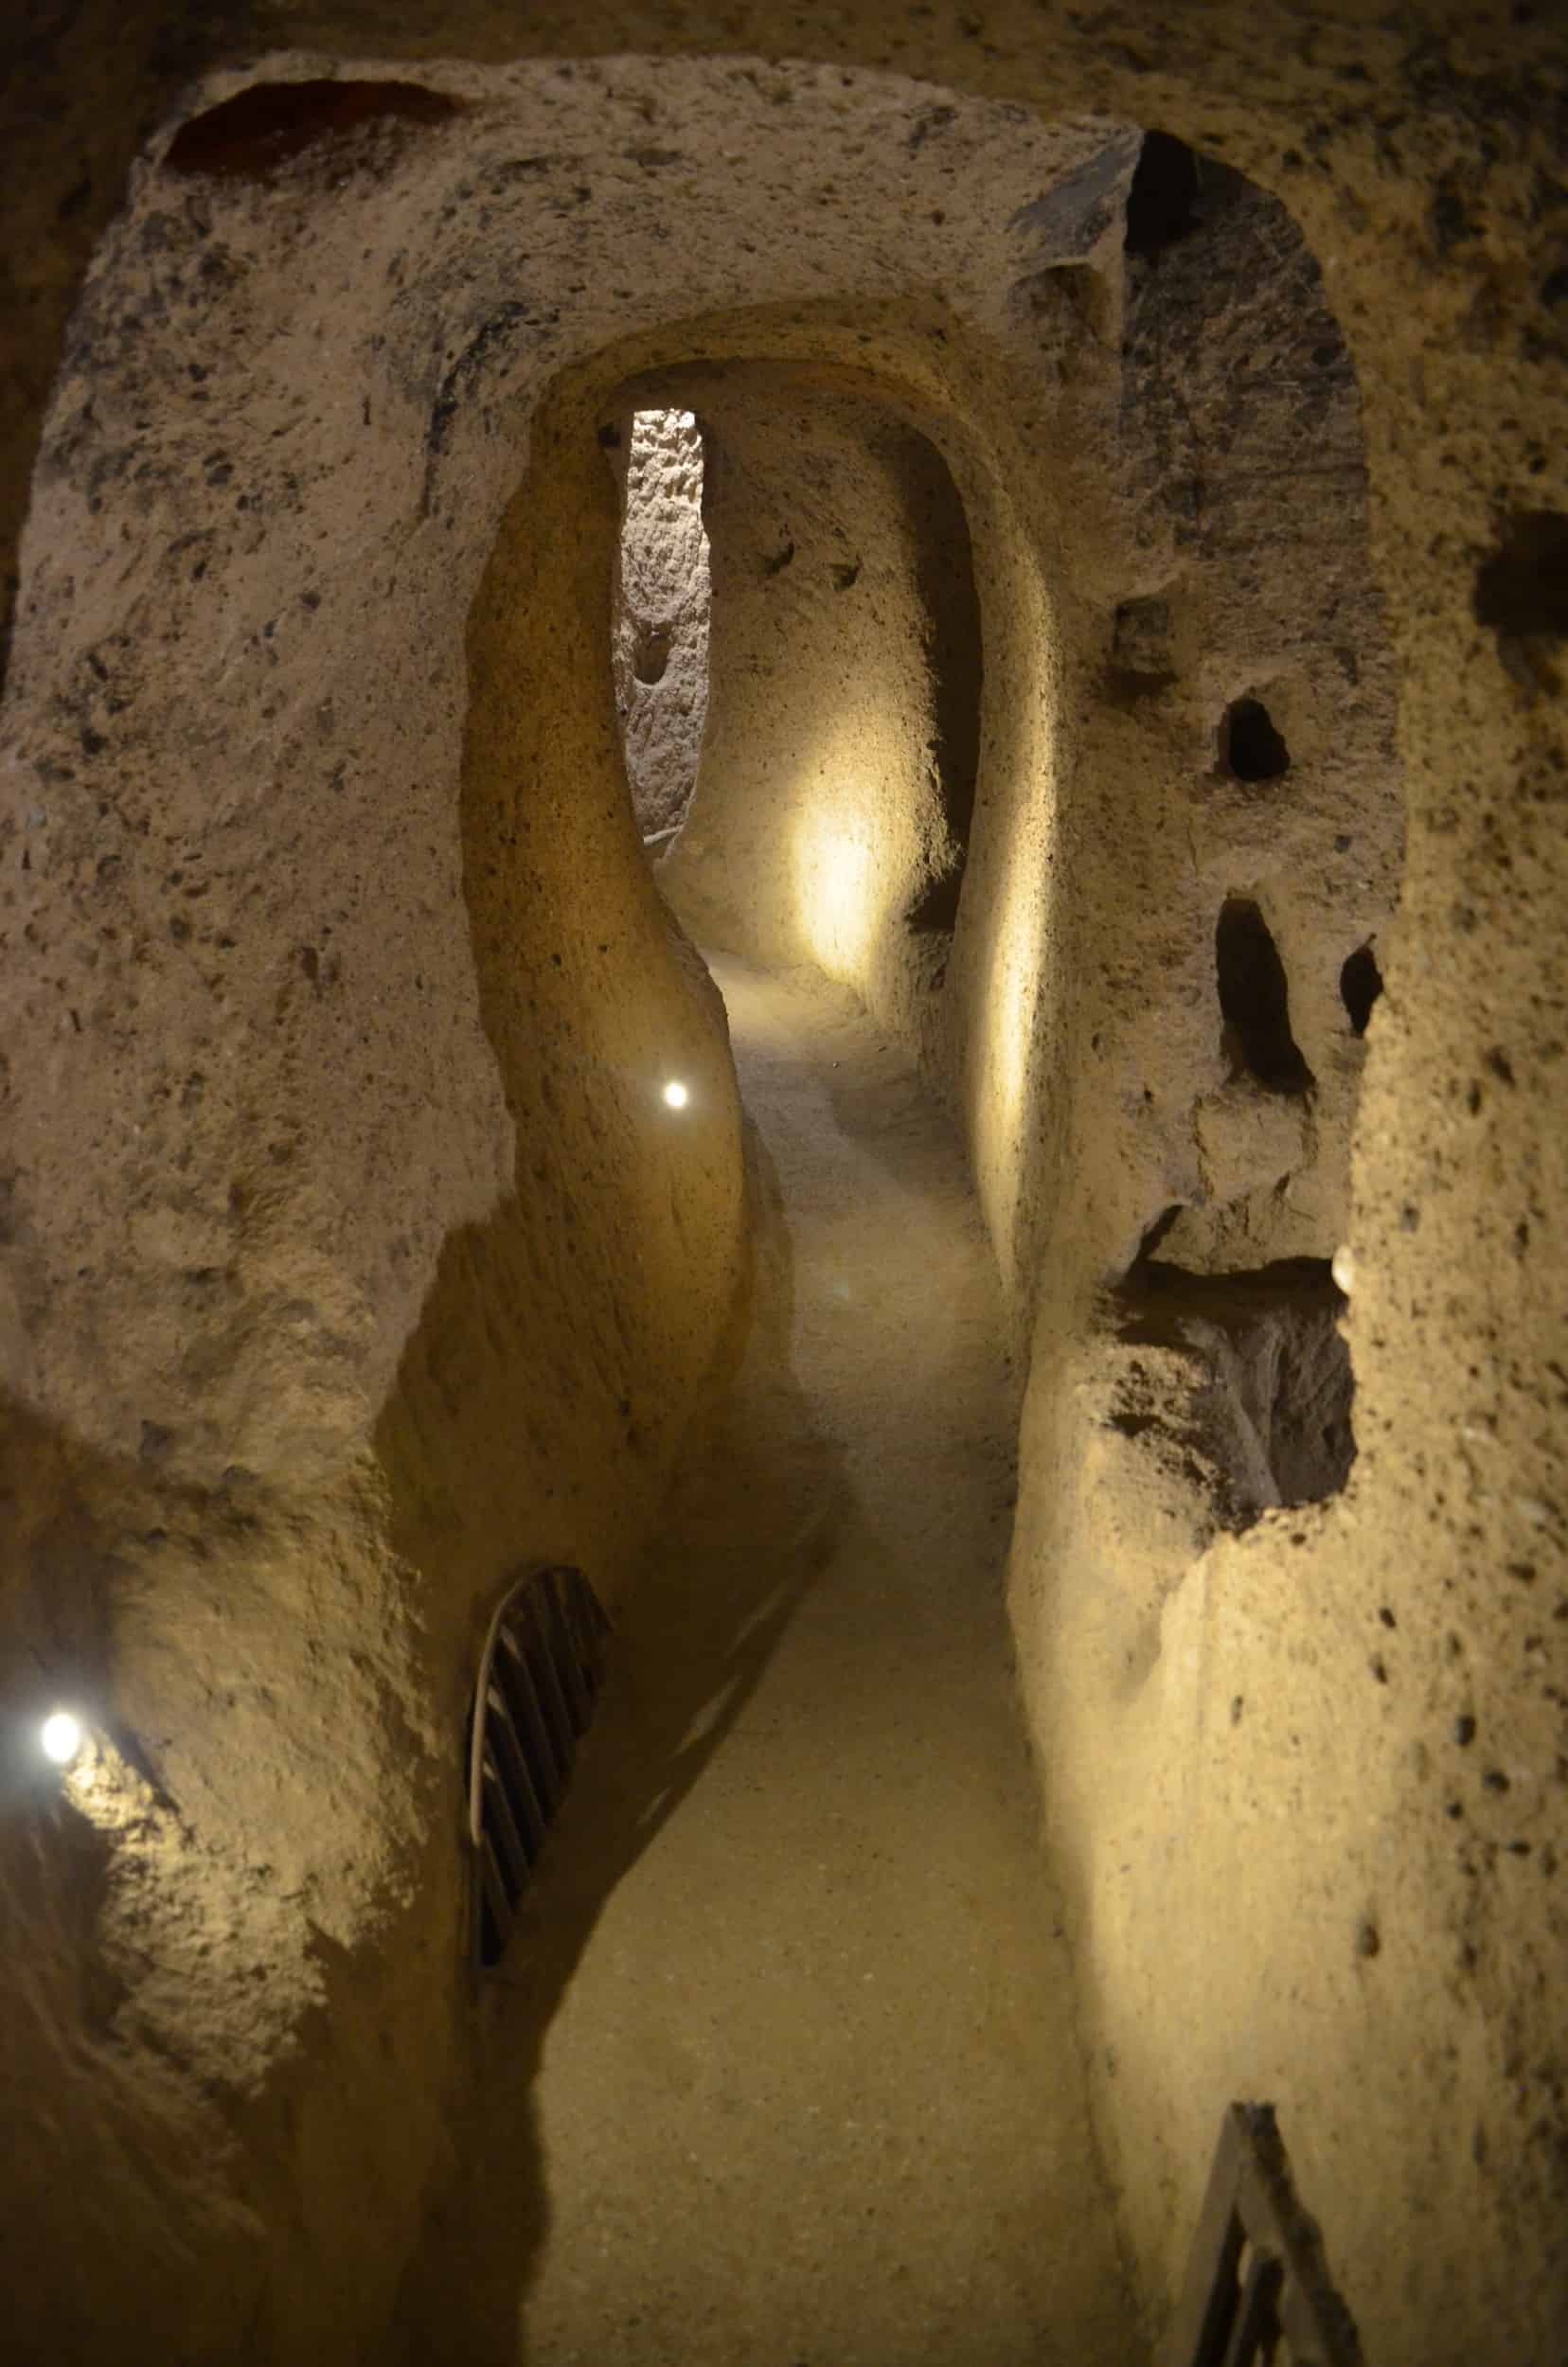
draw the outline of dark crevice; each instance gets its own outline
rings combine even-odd
[[[1495,633],[1499,657],[1511,675],[1528,693],[1559,694],[1562,685],[1558,652],[1568,636],[1568,514],[1541,509],[1514,514],[1505,525],[1496,548],[1477,568],[1471,603],[1476,621]]]
[[[1145,259],[1153,258],[1183,238],[1193,226],[1199,185],[1198,160],[1192,150],[1173,135],[1153,129],[1146,133],[1130,187],[1126,211],[1125,249],[1129,255]]]
[[[1236,1075],[1246,1075],[1270,1091],[1291,1095],[1310,1090],[1315,1080],[1291,1032],[1288,982],[1278,950],[1258,905],[1251,899],[1233,897],[1224,900],[1216,928],[1216,962],[1218,991],[1223,1022],[1221,1046]]]
[[[1341,970],[1340,991],[1353,1032],[1359,1037],[1364,1035],[1374,1005],[1382,991],[1382,978],[1369,944],[1363,944],[1348,956]]]
[[[1477,622],[1503,634],[1541,634],[1557,639],[1568,638],[1568,516],[1556,511],[1537,510],[1517,514],[1508,523],[1494,552],[1477,569],[1472,605]]]
[[[661,681],[667,671],[670,649],[671,630],[668,624],[645,624],[637,631],[633,654],[633,668],[637,682],[646,685],[654,685]]]
[[[1289,749],[1262,701],[1248,695],[1230,703],[1222,721],[1220,738],[1221,767],[1236,779],[1249,783],[1281,778],[1290,768]]]
[[[1185,1212],[1185,1203],[1177,1202],[1167,1206],[1146,1230],[1141,1238],[1134,1267],[1148,1262]]]
[[[377,124],[433,125],[462,112],[460,101],[420,84],[391,81],[315,80],[255,84],[184,124],[173,137],[163,160],[169,170],[224,178],[265,180],[313,148],[350,136]]]

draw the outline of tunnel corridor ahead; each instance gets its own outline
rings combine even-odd
[[[454,2294],[476,2296],[486,2322],[476,2358],[538,2362],[860,2361],[863,2367],[957,2367],[1133,2357],[1107,2203],[1091,2144],[1065,1949],[1054,1911],[1002,1607],[1016,1415],[993,1267],[954,1139],[904,1060],[846,992],[801,971],[781,978],[718,964],[758,1154],[763,1236],[757,1306],[738,1385],[717,1433],[679,1484],[657,1561],[623,1620],[601,1713],[496,1997],[484,2127],[465,2135],[471,2180],[426,2266],[430,2307],[450,2331]],[[532,2125],[538,2150],[519,2162],[518,2130]]]
[[[21,41],[3,162],[23,237],[0,472],[5,685],[0,1422],[0,2087],[26,2139],[6,2198],[9,2347],[20,2358],[242,2360],[436,2358],[1117,2359],[1127,2322],[1078,2090],[1087,2089],[1141,2327],[1167,2323],[1226,2102],[1269,2099],[1372,2360],[1496,2367],[1563,2352],[1564,1543],[1562,1439],[1563,632],[1561,35],[1543,10],[1314,11],[1221,0],[1201,44],[1067,5],[795,10],[163,10],[87,5]],[[617,1678],[509,1963],[475,2008],[465,1950],[467,1718],[496,1604],[540,1566],[587,1573],[617,1628]],[[642,401],[681,407],[700,432],[710,600],[612,599],[626,428]],[[681,717],[679,792],[657,815],[630,800],[616,697]],[[703,943],[765,967],[777,989],[729,975],[767,1222],[753,1225],[735,1074]],[[755,1250],[765,1284],[724,1429],[692,1463],[693,1427],[736,1368]]]

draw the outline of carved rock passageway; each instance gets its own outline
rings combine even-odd
[[[255,2367],[568,2359],[921,2360],[1161,2358],[1226,2108],[1268,2101],[1372,2367],[1502,2367],[1568,2358],[1568,1749],[1562,1083],[1568,1041],[1568,474],[1561,10],[1422,0],[1396,12],[1230,0],[1189,13],[1056,0],[384,5],[384,0],[89,0],[18,12],[0,100],[0,2007],[6,2360]],[[579,1572],[615,1625],[615,1677],[504,1967],[472,1978],[471,1724],[496,1612],[542,1569]],[[733,987],[752,1141],[703,945],[782,982]],[[1128,2275],[1124,2316],[1075,2083],[1081,2074]],[[683,419],[650,470],[638,414]]]
[[[522,2355],[533,2363],[854,2359],[865,2367],[1132,2359],[1136,2351],[1089,2128],[1066,1950],[1053,1905],[1002,1602],[1017,1414],[993,1264],[954,1136],[902,1056],[845,991],[800,970],[782,978],[719,963],[767,1211],[756,1316],[734,1397],[675,1491],[672,1522],[615,1644],[615,1670],[495,2005],[484,2126],[465,2143],[472,2180],[427,2270],[433,2334],[463,2290],[490,2296],[478,2358],[508,2359],[508,2295],[521,2298]],[[532,2114],[548,2226],[538,2230],[506,2164]]]

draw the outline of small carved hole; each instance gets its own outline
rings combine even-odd
[[[645,685],[653,685],[662,680],[667,669],[670,646],[670,632],[668,626],[648,626],[639,631],[634,644],[633,665],[636,680]]]
[[[1185,235],[1193,224],[1199,180],[1198,161],[1192,150],[1173,135],[1152,129],[1145,136],[1129,191],[1126,211],[1125,250],[1131,256],[1150,260]]]
[[[1374,1004],[1382,992],[1382,979],[1369,943],[1363,944],[1349,955],[1343,966],[1340,980],[1340,991],[1354,1035],[1364,1036]]]
[[[1233,896],[1222,905],[1216,930],[1217,986],[1223,1023],[1221,1044],[1236,1072],[1248,1074],[1268,1090],[1284,1094],[1306,1092],[1314,1083],[1311,1073],[1291,1032],[1288,980],[1275,942],[1256,900]]]
[[[1250,783],[1280,778],[1289,771],[1290,757],[1287,746],[1261,700],[1249,696],[1235,701],[1227,709],[1221,729],[1220,753],[1221,767],[1238,780]]]

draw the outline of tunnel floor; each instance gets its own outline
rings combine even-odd
[[[469,2291],[492,2296],[487,2358],[696,2367],[954,2367],[1130,2360],[1133,2354],[1105,2196],[1091,2146],[1064,1951],[1012,1680],[1000,1582],[1010,1522],[1016,1408],[995,1275],[954,1136],[909,1069],[850,996],[801,973],[782,982],[716,961],[765,1182],[758,1305],[733,1397],[675,1492],[673,1525],[615,1642],[612,1683],[512,1952],[520,1967],[497,2006],[498,2074],[485,2155],[514,2166],[484,2175],[458,2214]],[[532,2143],[516,2155],[525,2084]]]

